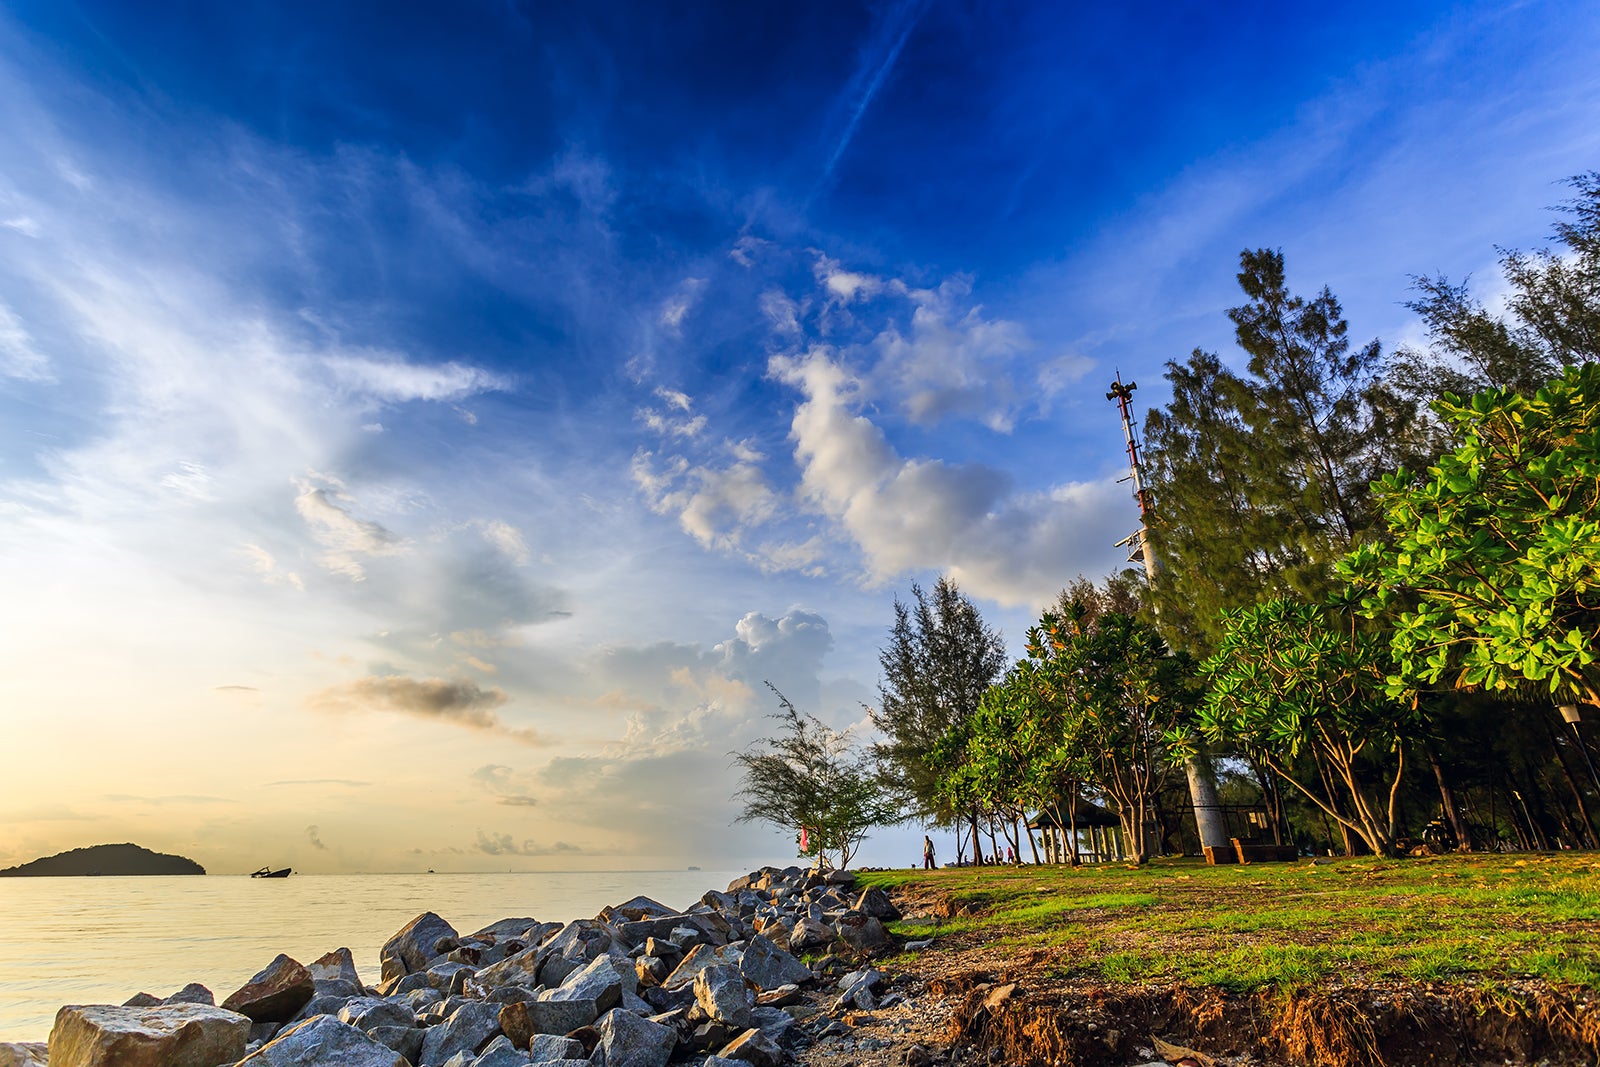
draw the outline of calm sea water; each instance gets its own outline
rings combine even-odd
[[[44,1041],[59,1007],[68,1003],[121,1003],[138,991],[166,996],[192,981],[208,986],[220,1002],[281,952],[306,963],[338,947],[350,947],[364,982],[377,982],[379,950],[388,937],[420,912],[435,911],[465,934],[508,916],[558,922],[591,917],[604,907],[644,893],[674,908],[688,908],[708,889],[721,889],[741,872],[652,872],[394,875],[295,875],[283,880],[252,879],[244,876],[0,878],[0,1041]]]

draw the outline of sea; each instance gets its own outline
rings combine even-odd
[[[464,935],[508,917],[527,917],[543,922],[593,917],[605,907],[643,894],[673,908],[688,909],[709,889],[721,889],[744,872],[678,871],[536,873],[293,875],[284,879],[253,879],[247,876],[32,877],[0,878],[0,1042],[46,1041],[57,1010],[64,1004],[120,1004],[140,991],[163,997],[194,981],[207,986],[219,1003],[282,952],[305,964],[338,947],[350,948],[364,983],[378,982],[380,946],[409,920],[426,911],[435,911]]]

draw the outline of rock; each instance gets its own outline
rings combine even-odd
[[[559,988],[548,990],[539,996],[542,1001],[592,1000],[601,1014],[620,1004],[625,986],[624,977],[609,955],[602,955],[568,977]],[[624,959],[623,963],[636,988],[637,978],[633,975],[631,962]]]
[[[584,1047],[581,1042],[562,1035],[548,1034],[538,1034],[533,1036],[527,1047],[530,1062],[537,1063],[566,1059],[586,1059]]]
[[[661,985],[665,989],[673,989],[689,986],[699,972],[710,966],[723,965],[738,966],[742,958],[742,951],[732,945],[715,948],[702,944],[694,947]]]
[[[368,1036],[399,1053],[412,1063],[418,1062],[426,1032],[422,1027],[377,1026],[366,1032]]]
[[[335,1067],[409,1067],[407,1059],[394,1049],[331,1016],[320,1015],[285,1030],[271,1041],[238,1063],[237,1067]]]
[[[855,873],[844,870],[832,870],[825,875],[825,880],[830,886],[853,887],[856,881]]]
[[[786,984],[795,984],[808,980],[811,976],[809,968],[790,953],[780,948],[765,936],[756,935],[745,942],[739,967],[743,977],[762,990],[775,989]]]
[[[658,985],[670,974],[671,969],[663,959],[654,956],[642,955],[635,962],[635,968],[639,984],[643,986],[653,986]]]
[[[595,1067],[665,1067],[677,1043],[677,1033],[674,1028],[652,1022],[619,1008],[606,1013],[596,1024],[599,1040],[590,1058]]]
[[[386,984],[413,973],[426,971],[431,961],[454,947],[459,938],[455,929],[435,913],[425,912],[412,920],[389,938],[380,951],[381,982]],[[448,947],[440,947],[448,941]]]
[[[881,987],[885,981],[883,973],[875,968],[868,967],[847,973],[838,980],[837,987],[842,992],[848,992],[851,988],[859,983],[865,983],[867,988],[875,990]]]
[[[934,940],[930,938],[921,940],[907,941],[904,945],[904,949],[909,952],[914,952],[927,950],[934,944]]]
[[[598,920],[577,920],[566,925],[539,948],[541,959],[537,982],[551,988],[561,985],[568,975],[580,969],[599,956],[610,952],[616,944],[617,934],[609,924]]]
[[[367,1033],[379,1026],[410,1028],[416,1026],[416,1017],[412,1008],[406,1003],[382,998],[363,997],[348,1001],[337,1013],[338,1019]]]
[[[207,987],[199,983],[189,983],[176,992],[163,999],[160,1003],[167,1004],[188,1003],[215,1006],[214,995]]]
[[[501,1035],[493,1039],[471,1063],[471,1067],[525,1067],[529,1062],[528,1058],[513,1047],[511,1043],[505,1036]]]
[[[473,979],[474,983],[487,991],[507,985],[537,986],[539,966],[541,961],[541,948],[529,947],[477,972]]]
[[[288,1022],[315,994],[314,980],[308,968],[280,953],[272,962],[226,999],[221,1007],[246,1015],[254,1022]]]
[[[752,1010],[752,1025],[774,1041],[780,1042],[797,1022],[790,1014],[778,1008],[766,1007],[757,1007]]]
[[[522,1002],[507,1003],[499,1008],[498,1025],[517,1047],[528,1047],[533,1037],[540,1034],[568,1034],[592,1023],[600,1016],[594,1001],[569,1000],[565,1001]]]
[[[0,1067],[47,1067],[47,1047],[46,1043],[27,1042],[23,1043],[0,1043]]]
[[[876,887],[869,887],[862,892],[854,904],[854,910],[886,922],[901,920],[902,914],[883,889]]]
[[[457,1053],[465,1051],[475,1055],[495,1036],[501,1032],[499,1023],[500,1005],[482,1002],[469,1002],[459,1007],[442,1023],[427,1030],[420,1059],[425,1064],[441,1064]]]
[[[797,984],[785,984],[774,989],[763,992],[756,997],[756,1007],[764,1007],[781,1008],[802,1002],[804,996]],[[811,975],[808,969],[807,976]]]
[[[386,995],[408,995],[416,991],[431,990],[432,988],[425,971],[405,975],[396,981],[385,982],[380,984],[379,989]]]
[[[671,967],[675,967],[683,958],[684,950],[669,940],[651,937],[645,941],[643,947],[643,955],[655,957],[661,959]]]
[[[432,966],[425,972],[430,985],[441,992],[452,993],[460,992],[464,987],[467,979],[477,974],[477,968],[469,964],[458,962],[444,962]]]
[[[323,955],[306,966],[315,982],[348,982],[357,988],[357,996],[364,987],[356,969],[352,953],[348,948],[341,947]]]
[[[809,916],[800,917],[796,922],[789,938],[789,951],[798,952],[808,948],[829,944],[836,939],[836,931],[820,919]]]
[[[879,919],[852,910],[839,917],[835,926],[840,938],[853,947],[859,950],[875,949],[889,943],[888,932]]]
[[[754,1067],[781,1067],[783,1054],[777,1043],[757,1029],[748,1029],[723,1048],[716,1054],[718,1058],[735,1061],[741,1061]]]
[[[725,965],[713,965],[699,972],[694,979],[694,990],[699,1007],[713,1020],[742,1029],[750,1026],[752,1021],[750,1001],[742,974],[733,967]]]
[[[610,923],[638,921],[677,915],[679,912],[645,896],[637,896],[624,903],[604,908],[597,918]]]
[[[122,1006],[127,1007],[139,1007],[156,1006],[162,1004],[162,999],[145,992],[139,992],[134,995],[124,1002]]]
[[[528,917],[502,919],[469,935],[470,940],[498,943],[513,939],[523,941],[525,945],[537,943],[529,939],[529,932],[541,926],[536,919]],[[560,924],[550,924],[558,928]]]
[[[215,1067],[219,1064],[230,1064],[244,1056],[251,1021],[242,1014],[212,1006],[181,1003],[169,1005],[131,1008],[106,1005],[66,1006],[58,1010],[47,1047],[51,1067]]]
[[[269,1023],[252,1023],[249,1030],[247,1047],[257,1047],[270,1041],[284,1028],[284,1024],[268,1022]]]
[[[903,1061],[906,1067],[931,1067],[935,1058],[929,1050],[918,1044],[913,1044],[905,1052]]]
[[[694,1028],[691,1034],[690,1044],[695,1050],[706,1051],[720,1048],[727,1044],[738,1032],[723,1022],[707,1021]]]
[[[298,1023],[320,1014],[336,1015],[352,998],[342,996],[326,995],[313,996],[288,1023]]]

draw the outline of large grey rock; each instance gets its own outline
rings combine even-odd
[[[618,1007],[605,1015],[596,1023],[599,1040],[590,1058],[595,1067],[665,1067],[677,1043],[678,1035],[674,1028],[652,1022]]]
[[[710,1019],[741,1029],[752,1025],[751,1004],[744,978],[736,968],[725,965],[713,965],[699,972],[694,979],[694,987],[697,1003]]]
[[[830,944],[836,937],[836,931],[820,919],[809,915],[798,918],[789,937],[789,948],[791,952],[798,952],[805,949]]]
[[[338,995],[319,995],[315,996],[302,1007],[287,1023],[299,1023],[320,1014],[336,1015],[351,1000],[355,998]]]
[[[621,904],[605,907],[597,918],[612,923],[627,922],[664,917],[679,914],[676,910],[645,896],[638,896]]]
[[[254,1022],[286,1022],[292,1019],[315,994],[314,979],[307,968],[284,954],[279,954],[274,960],[226,999],[221,1007],[246,1015]]]
[[[535,1034],[551,1034],[564,1035],[591,1024],[600,1016],[594,1001],[570,1000],[566,1001],[516,1002],[499,1006],[498,1022],[501,1028],[518,1047],[526,1047]]]
[[[130,1008],[106,1005],[66,1006],[58,1011],[48,1042],[48,1062],[54,1067],[213,1067],[232,1063],[244,1055],[251,1021],[242,1014],[212,1006],[182,1003],[150,1007]]]
[[[529,1062],[528,1057],[516,1049],[505,1036],[501,1035],[493,1039],[476,1058],[471,1061],[470,1067],[525,1067]]]
[[[762,990],[772,990],[786,984],[798,984],[812,977],[809,968],[794,956],[763,936],[756,935],[745,942],[739,968],[744,977]]]
[[[563,1035],[547,1034],[534,1034],[528,1044],[528,1057],[531,1062],[536,1063],[565,1059],[586,1059],[584,1047],[581,1042]]]
[[[470,1002],[459,1007],[442,1023],[429,1029],[424,1039],[421,1057],[422,1063],[428,1065],[441,1064],[458,1052],[466,1051],[475,1055],[495,1036],[500,1033],[499,1018],[502,1005],[480,1002]]]
[[[473,977],[474,984],[486,991],[509,985],[535,986],[539,984],[538,973],[542,958],[541,949],[536,946],[530,946],[496,963],[481,969]]]
[[[538,983],[550,988],[558,987],[572,973],[580,969],[602,954],[614,953],[625,957],[625,951],[618,942],[618,935],[614,928],[601,920],[575,920],[547,939],[539,948],[540,956]]]
[[[397,1051],[331,1016],[321,1015],[286,1029],[271,1041],[238,1063],[236,1067],[409,1067],[407,1059]]]
[[[162,1000],[162,1004],[188,1003],[215,1006],[215,998],[211,991],[201,983],[190,983]]]
[[[323,955],[306,966],[314,981],[320,982],[327,981],[345,982],[356,986],[359,994],[362,984],[350,949],[341,947]]]
[[[780,1067],[783,1056],[781,1049],[773,1040],[756,1029],[749,1029],[736,1038],[716,1054],[719,1058],[735,1061],[741,1061],[754,1067]]]
[[[788,1033],[796,1024],[795,1018],[789,1013],[779,1008],[758,1006],[752,1010],[752,1025],[774,1041],[781,1042]]]
[[[432,960],[450,950],[459,938],[457,931],[447,922],[435,913],[425,912],[412,920],[390,937],[380,952],[381,982],[387,984],[409,974],[425,971]]]
[[[368,1036],[401,1054],[411,1063],[418,1063],[426,1032],[422,1027],[376,1026],[367,1032]]]
[[[410,1028],[416,1026],[416,1016],[412,1008],[405,1002],[380,998],[363,997],[352,1000],[343,1005],[337,1014],[339,1020],[366,1032],[380,1026]]]
[[[882,888],[870,887],[862,891],[854,905],[854,910],[886,922],[897,921],[902,918],[902,914]]]
[[[470,964],[459,962],[441,962],[430,967],[426,972],[429,983],[434,988],[447,993],[459,992],[465,988],[466,980],[476,975],[478,969]]]
[[[625,979],[610,955],[602,955],[568,977],[561,986],[540,995],[542,1001],[593,1000],[602,1014],[621,1003]],[[637,978],[632,972],[631,961],[623,960],[633,981],[630,985],[637,989]]]
[[[710,966],[721,965],[738,966],[742,958],[742,950],[736,946],[728,945],[714,948],[708,945],[700,944],[690,950],[683,960],[661,984],[662,988],[670,990],[689,986],[699,972]]]
[[[0,1067],[47,1067],[47,1044],[32,1042],[14,1043],[0,1043]]]
[[[840,938],[852,947],[861,950],[867,950],[881,947],[889,943],[889,934],[880,919],[854,911],[847,911],[839,918],[835,926]]]

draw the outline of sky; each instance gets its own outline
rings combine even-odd
[[[1238,365],[1227,316],[1242,248],[1283,248],[1294,289],[1334,289],[1358,339],[1417,345],[1423,335],[1404,303],[1412,276],[1442,272],[1495,299],[1497,248],[1543,247],[1567,176],[1600,166],[1600,7],[1562,2],[1080,5],[924,0],[866,4],[172,3],[13,0],[0,8],[0,838],[0,866],[87,844],[128,840],[195,858],[217,873],[287,865],[303,871],[745,868],[793,858],[793,831],[736,822],[737,752],[773,727],[771,689],[864,742],[895,598],[949,573],[1018,654],[1025,627],[1066,582],[1122,565],[1115,543],[1137,525],[1109,381],[1136,380],[1139,412],[1164,402],[1163,365],[1201,346]],[[915,863],[921,830],[905,827],[869,839],[860,863]]]

